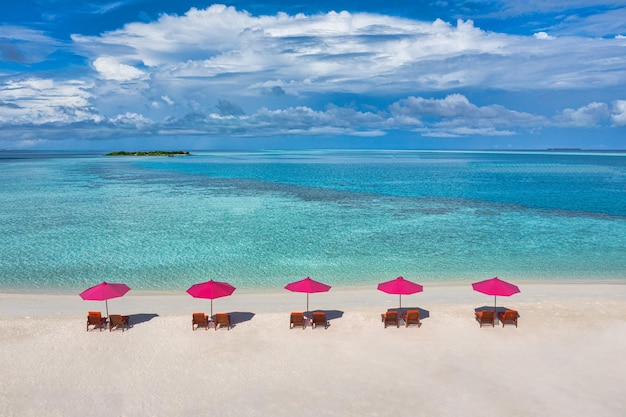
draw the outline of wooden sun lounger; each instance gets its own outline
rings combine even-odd
[[[320,325],[323,325],[325,329],[327,329],[329,324],[326,318],[325,312],[313,312],[312,327],[313,329]]]
[[[408,310],[405,314],[404,318],[405,326],[405,327],[409,327],[410,324],[417,324],[418,327],[422,326],[421,325],[419,314],[419,310]]]
[[[495,314],[494,310],[485,310],[483,311],[475,312],[475,317],[478,322],[479,322],[481,328],[483,324],[491,324],[493,328],[495,325]]]
[[[121,328],[123,332],[125,328],[125,327],[129,328],[129,316],[124,316],[116,314],[113,314],[109,316],[109,329],[111,332],[115,326],[116,329]]]
[[[395,326],[399,328],[399,324],[398,313],[397,311],[388,311],[380,315],[383,323],[384,323],[384,328],[385,328],[390,325],[397,325]]]
[[[202,312],[196,312],[192,314],[192,330],[195,330],[201,327],[204,327],[206,331],[207,330],[208,330],[210,322],[209,317]]]
[[[292,312],[290,315],[290,329],[293,328],[300,326],[304,329],[306,328],[306,320],[303,313],[301,312]]]
[[[513,324],[515,324],[516,329],[518,324],[519,323],[517,323],[519,315],[517,311],[515,310],[506,310],[506,311],[498,313],[498,317],[503,327],[508,323]]]
[[[105,327],[107,322],[107,318],[106,317],[102,317],[101,312],[89,311],[88,313],[86,330],[89,331],[89,326],[94,326],[94,330],[97,328],[99,328],[101,332]]]
[[[229,331],[231,327],[231,318],[229,314],[225,313],[216,313],[215,316],[215,323],[214,327],[216,331],[220,326],[226,326]]]

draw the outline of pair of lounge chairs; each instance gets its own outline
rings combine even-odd
[[[304,330],[307,324],[307,320],[302,312],[292,312],[290,315],[290,329],[301,326]],[[313,312],[313,316],[311,321],[311,325],[313,329],[318,326],[323,325],[326,330],[329,325],[325,312],[316,311],[318,312]]]
[[[475,318],[479,323],[481,328],[483,324],[487,325],[490,324],[495,328],[495,319],[496,315],[494,310],[485,310],[483,311],[475,312]],[[507,324],[515,324],[516,329],[519,315],[516,310],[506,310],[503,312],[498,312],[497,316],[501,323],[503,327]]]
[[[197,312],[192,314],[192,330],[195,330],[203,326],[207,331],[210,326],[212,322],[209,317],[202,312]],[[219,327],[226,326],[229,331],[231,327],[231,318],[229,314],[225,313],[216,313],[215,316],[214,329],[218,330]]]
[[[398,329],[400,325],[400,319],[397,311],[388,311],[380,315],[385,328],[390,325],[395,325]],[[419,328],[421,325],[419,314],[419,310],[407,310],[402,318],[405,324],[405,328],[412,324],[416,324]]]
[[[89,311],[87,318],[87,331],[89,331],[89,327],[93,325],[93,329],[100,329],[100,331],[106,328],[107,322],[108,321],[110,331],[121,328],[123,332],[129,325],[129,316],[126,316],[115,314],[110,315],[108,319],[102,316],[101,312]]]

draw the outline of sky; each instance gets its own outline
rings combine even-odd
[[[505,150],[559,148],[626,149],[626,2],[622,0],[475,0],[471,1],[417,0],[320,0],[313,2],[265,0],[216,3],[197,0],[20,0],[0,3],[0,149],[19,150],[55,149],[62,150],[222,150],[341,148],[424,149],[482,149]]]

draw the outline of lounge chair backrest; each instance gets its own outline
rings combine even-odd
[[[326,319],[325,312],[314,312],[313,315],[313,322],[317,324],[318,323],[325,323],[326,321]]]
[[[229,331],[231,326],[230,319],[230,315],[227,313],[216,313],[215,316],[215,324],[214,329],[216,330],[221,326],[226,326]]]
[[[384,328],[385,328],[389,325],[396,325],[396,327],[399,327],[398,312],[394,310],[390,310],[382,314],[382,319],[384,323]]]
[[[503,328],[506,323],[510,323],[515,324],[516,328],[518,323],[518,318],[519,316],[517,311],[515,310],[507,310],[503,312],[499,312],[498,317],[501,321]]]
[[[395,323],[398,319],[398,312],[396,311],[387,311],[387,313],[385,313],[385,321],[393,322]]]
[[[482,320],[484,321],[488,321],[490,322],[494,320],[494,311],[492,310],[484,310],[482,313]]]
[[[302,324],[304,321],[304,316],[302,312],[292,312],[290,318],[290,323],[297,324]]]
[[[301,312],[291,312],[290,317],[290,328],[292,328],[302,326],[303,329],[306,328],[306,321],[303,313]]]
[[[518,312],[515,310],[506,310],[504,316],[504,320],[508,321],[512,321],[517,319],[518,315]]]
[[[193,322],[196,323],[205,323],[207,320],[207,316],[202,312],[195,312],[197,313],[193,313]]]
[[[109,316],[109,330],[112,331],[114,327],[117,328],[121,328],[123,332],[125,327],[126,326],[128,325],[128,316],[123,316],[118,314],[114,314]]]
[[[94,328],[99,328],[101,332],[102,331],[106,323],[107,319],[102,317],[102,316],[101,312],[95,311],[90,311],[88,312],[87,323],[87,331],[89,330],[89,326],[94,326]]]
[[[406,311],[404,319],[405,321],[405,327],[409,327],[410,324],[415,324],[419,327],[421,326],[419,314],[420,314],[419,310],[413,309],[414,310],[410,310]]]
[[[318,312],[313,312],[312,324],[312,328],[316,328],[319,325],[323,325],[325,329],[327,328],[329,324],[326,318],[326,316],[325,312],[321,311],[316,311]]]
[[[209,327],[209,320],[208,316],[203,313],[205,312],[196,312],[192,314],[192,330],[195,330],[195,328],[204,327],[207,331]]]
[[[95,312],[91,311],[89,312],[88,313],[88,320],[89,324],[98,325],[102,324],[102,317],[101,312]]]
[[[419,320],[419,310],[411,310],[407,311],[407,320],[412,321]]]

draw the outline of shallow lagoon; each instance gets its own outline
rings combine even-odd
[[[107,157],[95,154],[19,153],[19,158],[0,155],[0,290],[77,290],[101,281],[125,282],[137,290],[179,290],[209,278],[228,281],[240,288],[281,288],[288,282],[309,276],[336,286],[372,284],[402,275],[418,282],[477,280],[497,276],[512,281],[527,280],[626,279],[626,154],[493,153],[487,152],[345,151],[312,151],[304,152],[205,152],[186,157]]]

